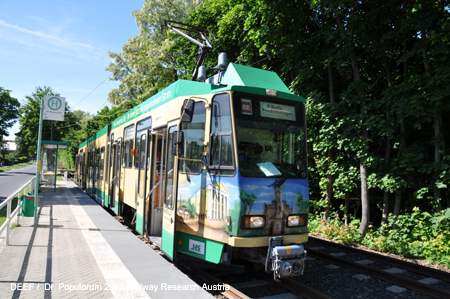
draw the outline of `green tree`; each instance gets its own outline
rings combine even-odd
[[[47,95],[52,95],[59,96],[59,93],[54,92],[51,87],[44,86],[42,87],[36,87],[32,94],[25,97],[28,102],[21,106],[19,110],[20,115],[19,122],[20,126],[19,131],[16,135],[20,138],[20,142],[19,146],[21,152],[26,151],[28,157],[37,153],[37,146],[36,142],[38,138],[40,111],[40,105],[43,98]],[[65,112],[66,114],[65,121],[55,121],[54,141],[61,141],[64,135],[63,131],[59,130],[60,127],[64,127],[70,125],[71,119],[68,105],[66,102]],[[51,140],[51,130],[52,122],[43,120],[42,127],[42,140]]]
[[[229,61],[261,68],[277,72],[293,93],[307,97],[307,114],[310,200],[326,204],[311,205],[326,215],[344,205],[347,218],[351,207],[355,208],[353,217],[362,218],[360,231],[364,233],[369,223],[385,221],[391,211],[396,215],[408,212],[415,206],[431,211],[441,209],[445,198],[450,207],[449,178],[449,160],[445,145],[449,140],[447,132],[450,125],[450,118],[443,117],[450,111],[450,65],[448,52],[450,31],[448,2],[432,0],[396,1],[384,0],[368,1],[332,0],[310,1],[230,0],[206,0],[197,6],[188,1],[169,8],[159,1],[147,2],[136,16],[140,29],[140,35],[129,42],[110,69],[123,84],[109,96],[123,105],[140,102],[179,78],[189,78],[197,57],[197,46],[174,34],[161,35],[158,25],[164,19],[173,19],[204,28],[214,33],[213,50],[205,64],[209,71],[216,63],[215,58],[219,52],[227,52]],[[242,199],[249,201],[245,192]]]
[[[3,136],[9,136],[7,130],[13,126],[17,119],[19,115],[19,110],[20,105],[17,99],[10,96],[10,90],[7,90],[0,86],[0,141],[3,140]]]
[[[115,60],[105,69],[113,73],[112,80],[120,81],[120,86],[109,93],[109,101],[115,105],[120,105],[132,103],[134,106],[144,101],[180,78],[185,78],[186,70],[178,62],[183,62],[184,51],[174,51],[172,47],[175,41],[182,38],[166,31],[161,28],[165,20],[181,21],[198,5],[196,0],[173,0],[169,1],[161,0],[152,1],[146,0],[142,9],[132,13],[136,18],[136,22],[139,28],[139,35],[129,39],[122,49],[123,53],[109,53],[110,58]]]

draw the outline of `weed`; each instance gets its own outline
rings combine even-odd
[[[376,228],[371,225],[365,237],[362,236],[357,229],[359,222],[355,220],[348,226],[345,226],[337,214],[327,220],[319,218],[319,215],[310,215],[309,220],[309,229],[312,234],[319,234],[326,238],[335,240],[343,244],[349,244],[358,243],[368,247],[382,252],[391,253],[411,258],[426,259],[431,263],[436,263],[442,266],[450,267],[450,208],[433,215],[427,212],[422,212],[419,208],[415,207],[411,213],[398,216],[397,219],[391,213],[388,217],[387,222],[381,226]],[[394,230],[394,224],[397,226]]]

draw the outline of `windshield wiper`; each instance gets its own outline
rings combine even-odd
[[[274,165],[279,169],[280,169],[284,171],[284,173],[280,179],[281,180],[276,179],[276,181],[272,184],[267,187],[271,187],[274,186],[276,187],[280,187],[284,184],[288,177],[288,175],[290,175],[294,177],[296,176],[296,174],[285,169],[281,167]],[[292,165],[296,166],[301,159],[303,159],[304,155],[303,153],[302,153],[297,156]],[[301,170],[304,171],[305,169]]]

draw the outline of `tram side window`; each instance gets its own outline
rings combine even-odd
[[[194,110],[192,122],[188,123],[183,123],[181,128],[184,134],[184,141],[183,145],[184,149],[184,156],[181,158],[194,159],[203,159],[204,145],[205,123],[205,102],[195,102]],[[202,169],[203,163],[198,161],[190,161],[180,160],[180,172],[182,173],[197,174],[201,173]]]
[[[82,174],[84,177],[84,181],[86,178],[86,165],[87,167],[86,155],[84,152],[82,155],[81,168]]]
[[[131,168],[133,165],[134,145],[134,125],[133,125],[126,127],[124,130],[124,145],[123,160],[122,167],[125,168]]]
[[[213,108],[211,118],[211,132],[210,141],[211,147],[209,168],[211,173],[218,175],[233,175],[235,171],[234,172],[232,137],[232,128],[231,117],[230,102],[228,94],[218,94],[213,99]]]
[[[112,177],[115,175],[109,172],[112,170],[113,164],[113,157],[112,152],[114,140],[114,133],[111,134],[110,143],[108,144],[107,161],[106,178],[106,182],[109,183],[110,181],[110,176]]]
[[[89,151],[87,157],[87,173],[88,171],[87,175],[90,180],[92,176],[92,170],[91,155],[92,155],[91,151]]]
[[[165,197],[164,204],[166,208],[173,209],[173,182],[174,160],[174,155],[172,154],[173,150],[173,131],[174,133],[176,129],[175,125],[169,129],[168,139],[167,158],[166,167],[165,184]]]
[[[142,131],[149,129],[151,129],[151,121],[152,123],[151,117],[148,117],[148,118],[140,120],[136,123],[136,142],[134,154],[135,155],[134,162],[134,166],[135,168],[139,168],[139,163],[140,159],[139,157],[140,153],[139,152],[140,150],[141,134],[145,134]]]
[[[109,165],[110,159],[111,143],[109,143],[107,147],[106,158],[106,165],[107,163],[106,167],[105,171],[106,171],[105,175],[106,181],[105,181],[108,185],[109,183],[109,170],[110,166]]]
[[[95,160],[94,159],[95,173],[95,177],[96,179],[100,179],[99,163],[100,161],[100,149],[96,149],[94,158]]]
[[[100,151],[99,171],[99,179],[102,180],[103,180],[104,176],[104,170],[105,152],[105,147],[102,147]]]

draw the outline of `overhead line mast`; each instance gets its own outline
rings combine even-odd
[[[195,69],[192,77],[191,81],[195,81],[197,76],[198,70],[207,54],[212,50],[211,44],[208,38],[207,39],[207,34],[210,33],[209,30],[199,27],[179,22],[170,20],[165,20],[162,29],[169,28],[199,46],[198,56]],[[203,43],[183,32],[181,30],[198,34],[200,35],[197,37],[205,42]],[[171,24],[179,25],[180,26],[175,26]]]

